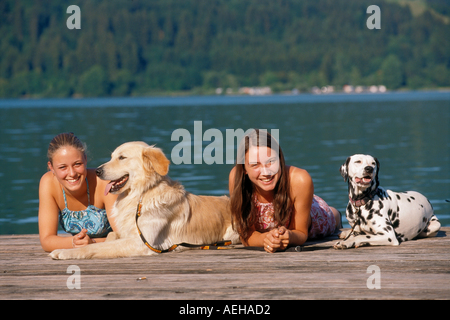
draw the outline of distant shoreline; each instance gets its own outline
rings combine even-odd
[[[281,93],[266,95],[203,95],[172,95],[160,96],[118,97],[107,97],[65,98],[26,98],[0,99],[0,108],[58,107],[153,107],[176,106],[221,105],[237,105],[241,104],[248,105],[256,104],[299,103],[344,102],[385,101],[395,101],[400,100],[413,101],[436,100],[450,100],[450,87],[445,89],[429,90],[413,90],[389,91],[382,93],[372,93],[368,92],[354,93],[349,93],[339,92],[316,94],[310,93],[303,93],[293,94]]]

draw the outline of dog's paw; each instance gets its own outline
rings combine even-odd
[[[339,242],[335,243],[333,247],[336,249],[348,249],[353,247],[354,245],[354,243],[349,243],[345,241],[337,241]]]
[[[53,250],[49,255],[52,259],[57,260],[63,260],[68,259],[67,256],[68,255],[64,252],[71,250],[69,249],[55,249],[57,250]]]
[[[83,258],[80,253],[80,250],[78,249],[57,249],[53,251],[48,255],[53,259],[56,260],[64,260],[75,259],[79,259]]]
[[[113,232],[110,232],[107,236],[106,240],[105,241],[105,242],[110,241],[114,241],[120,238],[118,237],[117,233]]]
[[[341,231],[338,236],[340,240],[341,239],[345,239],[351,232],[351,230],[347,230],[345,231]]]

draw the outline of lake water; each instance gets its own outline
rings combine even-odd
[[[38,186],[40,177],[46,172],[46,153],[49,142],[58,133],[72,131],[88,145],[88,166],[95,167],[109,160],[111,152],[119,145],[128,141],[141,140],[162,148],[170,160],[173,148],[181,142],[170,140],[174,130],[181,128],[188,130],[194,139],[194,121],[201,121],[202,133],[211,128],[219,129],[225,141],[226,129],[247,129],[252,128],[279,129],[279,140],[288,164],[307,169],[314,181],[315,193],[344,213],[347,202],[347,187],[339,173],[339,167],[351,154],[364,153],[377,157],[381,163],[380,180],[382,186],[396,191],[417,190],[428,197],[443,225],[450,226],[450,203],[446,202],[450,197],[450,92],[409,92],[380,94],[280,95],[257,97],[244,96],[230,97],[226,96],[155,98],[55,99],[29,100],[0,100],[0,234],[38,233]],[[204,164],[171,164],[169,175],[183,183],[186,189],[192,193],[215,195],[228,194],[228,176],[232,164]],[[212,142],[204,141],[203,149]]]

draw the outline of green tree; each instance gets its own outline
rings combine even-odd
[[[106,73],[105,72],[102,67],[98,65],[94,65],[80,76],[78,86],[76,91],[84,96],[105,96],[108,92],[108,85],[109,85]]]
[[[123,69],[118,72],[115,80],[113,84],[112,94],[116,96],[126,96],[130,94],[135,84],[135,82],[131,72],[127,69]]]
[[[82,30],[70,30],[66,28],[67,2],[60,0],[0,0],[0,75],[2,86],[0,96],[18,97],[24,95],[47,96],[70,96],[75,93],[92,96],[99,95],[132,95],[153,93],[157,91],[190,90],[201,87],[207,91],[216,86],[226,87],[272,85],[274,91],[297,87],[307,91],[309,87],[331,84],[339,87],[347,83],[367,85],[384,83],[391,89],[403,87],[415,88],[449,86],[450,54],[450,3],[446,1],[423,0],[424,10],[420,15],[412,15],[409,7],[399,5],[399,1],[377,0],[382,10],[382,29],[376,31],[367,29],[366,25],[368,1],[354,0],[182,0],[137,0],[131,1],[77,0],[82,12]]]
[[[382,79],[383,83],[387,88],[392,89],[397,89],[404,84],[403,73],[402,63],[401,62],[396,55],[390,54],[383,62],[380,69],[382,73]]]

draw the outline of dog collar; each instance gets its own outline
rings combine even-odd
[[[359,207],[363,206],[369,202],[372,198],[368,197],[366,197],[360,200],[353,200],[349,195],[349,199],[353,206],[358,207]]]
[[[229,249],[223,246],[228,246],[232,244],[232,241],[228,240],[220,241],[216,243],[207,245],[201,245],[186,243],[181,243],[172,245],[169,249],[162,250],[152,247],[145,238],[142,233],[138,225],[138,220],[141,215],[142,205],[142,197],[141,197],[137,206],[136,213],[136,225],[138,233],[140,237],[143,242],[148,248],[154,252],[159,253],[163,253],[170,252],[174,250],[179,246],[198,248],[205,250],[210,250],[217,249],[215,250],[225,249]]]
[[[359,208],[360,207],[365,205],[370,201],[372,200],[376,193],[378,189],[375,189],[367,196],[362,199],[358,200],[353,200],[351,196],[349,194],[349,200],[352,204],[354,206]]]
[[[141,239],[146,246],[151,250],[157,253],[163,253],[172,251],[178,247],[179,246],[175,244],[168,249],[164,250],[160,250],[155,248],[150,245],[143,235],[138,225],[138,219],[141,215],[142,203],[142,197],[141,197],[138,204],[136,212],[136,224],[137,230]]]

